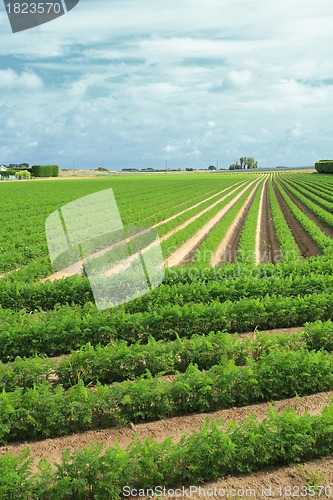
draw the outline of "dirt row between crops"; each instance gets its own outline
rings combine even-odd
[[[295,241],[299,248],[300,253],[302,257],[307,258],[313,256],[317,256],[321,255],[321,251],[308,234],[306,233],[301,225],[292,212],[283,198],[276,185],[275,179],[273,183],[274,192],[282,212],[287,224],[291,231]]]
[[[228,187],[211,196],[206,198],[195,204],[185,209],[184,210],[173,215],[168,218],[161,221],[152,226],[154,228],[161,226],[191,210],[196,208],[206,202],[224,193],[230,189],[232,188],[236,188],[237,189],[232,189],[228,195],[234,192],[238,189],[240,184],[243,184],[247,181],[240,181]],[[207,208],[210,209],[214,207],[211,205]],[[199,213],[202,215],[202,212]]]
[[[284,185],[282,186],[284,190],[299,209],[312,221],[317,225],[324,234],[331,238],[333,238],[333,230],[327,226],[323,224],[323,222],[308,208]]]
[[[171,490],[169,495],[159,497],[171,500],[179,500],[179,498],[191,498],[191,500],[202,500],[206,498],[211,498],[216,500],[227,499],[237,499],[270,498],[274,499],[293,498],[333,498],[333,458],[329,457],[310,461],[291,466],[269,467],[254,473],[229,476],[213,483],[205,483],[200,486],[192,485],[191,491],[188,486],[184,488],[184,495],[180,496],[178,492]],[[132,500],[138,497],[127,496],[128,499]],[[150,497],[140,496],[144,499],[150,499],[154,497]],[[311,486],[317,487],[317,489],[310,489]],[[183,490],[179,491],[182,495]],[[127,494],[127,490],[123,491]]]
[[[263,189],[262,206],[260,224],[260,239],[258,243],[259,249],[259,255],[257,256],[258,262],[262,263],[266,263],[270,262],[274,263],[274,264],[280,260],[280,248],[278,240],[276,234],[272,217],[271,207],[270,204],[268,186],[266,181]]]
[[[214,216],[205,224],[190,238],[166,259],[165,264],[169,267],[178,266],[184,263],[188,263],[191,259],[197,249],[210,233],[237,202],[241,197],[254,183],[258,183],[260,181],[256,179],[245,186],[243,189]]]
[[[220,242],[212,256],[210,263],[213,268],[220,264],[225,262],[234,263],[237,259],[237,251],[243,227],[257,191],[260,183],[258,183],[251,192],[231,224],[228,229],[224,237]]]
[[[240,181],[233,185],[228,187],[213,195],[173,215],[172,216],[157,223],[152,228],[154,229],[176,218],[210,200],[228,191],[227,194],[199,212],[195,215],[166,234],[159,238],[161,242],[166,240],[190,224],[208,211],[212,209],[233,193],[239,189],[239,184],[243,185],[249,181]],[[83,271],[83,261],[78,261],[63,269],[52,274],[40,280],[41,282],[52,281],[75,275],[80,275]],[[117,246],[124,243],[128,243],[140,234],[142,234],[149,231],[149,227],[146,231],[143,231],[134,236],[131,236],[122,241],[118,242],[91,255],[90,258],[96,258],[101,256],[108,252]]]
[[[87,432],[38,441],[13,443],[0,447],[0,456],[9,453],[18,456],[28,444],[31,455],[35,461],[35,472],[39,460],[43,457],[52,463],[59,462],[65,449],[69,449],[72,452],[86,446],[89,442],[96,443],[104,442],[104,449],[115,445],[117,440],[121,448],[126,448],[131,442],[135,433],[142,441],[152,436],[156,441],[161,442],[168,437],[172,437],[174,442],[179,442],[184,433],[191,433],[200,429],[208,416],[211,421],[223,420],[223,427],[231,420],[240,421],[247,417],[250,412],[261,422],[266,417],[271,404],[265,403],[222,410],[209,413],[203,413],[171,418],[137,425],[131,424],[125,427],[87,431]],[[279,412],[289,408],[295,408],[298,414],[308,412],[312,415],[317,415],[321,413],[324,407],[328,405],[333,397],[333,390],[308,396],[293,398],[272,402],[272,406]]]
[[[263,189],[262,188],[259,204],[256,232],[255,241],[255,254],[256,264],[257,266],[260,262],[260,254],[261,256],[260,250],[261,246],[262,230],[263,205],[264,201],[264,197],[265,187],[268,181],[268,177],[264,182]]]
[[[214,191],[216,190],[212,189],[208,191],[195,197],[190,201],[192,201],[203,196],[209,197],[211,194],[211,198],[220,194],[220,192],[216,192]],[[178,204],[172,206],[173,208],[174,209],[179,207],[183,205],[189,201],[187,200],[184,201]],[[148,216],[140,220],[140,224],[146,220],[151,218],[151,215]],[[191,207],[186,207],[188,208],[184,209],[184,213],[189,210],[193,209],[194,207],[192,204]],[[205,200],[203,201],[198,202],[198,204],[202,203],[208,199],[209,198],[205,198]],[[167,221],[167,219],[165,219],[166,220],[162,220],[164,225]],[[241,181],[240,182],[233,185],[233,186],[240,183]],[[177,212],[177,217],[179,216]],[[211,193],[215,193],[215,194],[213,194]],[[161,208],[161,206],[158,207]],[[156,215],[156,214],[157,213],[153,214]],[[153,227],[155,227],[154,226],[150,226]],[[156,228],[156,223],[155,225]]]

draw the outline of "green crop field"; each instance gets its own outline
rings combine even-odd
[[[0,499],[120,498],[124,487],[148,489],[160,484],[169,487],[213,481],[229,474],[245,473],[333,455],[333,403],[325,404],[333,388],[333,260],[333,180],[330,175],[288,172],[276,173],[242,172],[112,176],[105,178],[0,182],[1,217],[0,232],[0,446]],[[124,225],[155,229],[159,236],[165,268],[164,282],[143,296],[104,310],[97,309],[87,273],[74,272],[56,276],[48,252],[44,222],[51,213],[77,198],[112,188]],[[217,418],[192,426],[188,435],[172,440],[177,425],[181,434],[183,418],[195,420],[199,415],[234,409],[284,400],[288,408],[282,412],[266,408],[262,417],[249,416],[223,423]],[[123,442],[85,447],[87,433],[131,432],[138,424],[159,425],[156,439],[141,440],[133,435]],[[61,457],[52,455],[52,439],[69,439],[75,433],[77,443]],[[316,397],[311,413],[296,413],[296,401]],[[22,449],[22,443],[42,447],[45,440],[47,450],[38,467],[37,452]],[[167,431],[160,429],[169,418],[175,419]]]

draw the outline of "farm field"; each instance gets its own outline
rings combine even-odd
[[[231,490],[253,487],[260,499],[262,490],[273,484],[272,499],[290,497],[289,485],[307,493],[333,498],[333,356],[333,177],[305,172],[262,173],[258,172],[185,174],[113,176],[107,178],[0,183],[1,207],[10,216],[2,219],[0,234],[0,498],[108,498],[131,498],[122,487],[145,491],[160,484],[171,489],[191,485],[212,488]],[[105,310],[97,310],[88,279],[84,274],[81,261],[55,273],[48,255],[44,221],[53,211],[75,199],[112,187],[124,224],[155,228],[160,239],[166,273],[162,284],[142,297]]]

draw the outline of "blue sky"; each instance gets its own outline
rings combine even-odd
[[[333,158],[333,29],[333,6],[331,0],[283,0],[267,2],[255,0],[171,0],[162,3],[150,0],[81,0],[74,9],[60,18],[36,28],[12,35],[3,4],[0,11],[0,163],[57,163],[62,168],[82,168],[164,167],[167,158],[169,167],[178,168],[193,167],[204,168],[219,161],[219,167],[227,167],[241,156],[254,156],[261,167],[281,165],[310,165],[319,159]]]

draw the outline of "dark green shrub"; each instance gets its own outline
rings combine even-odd
[[[57,177],[59,172],[59,168],[58,165],[35,165],[31,167],[31,169],[33,176],[38,177]]]
[[[333,160],[320,160],[320,161],[315,163],[315,167],[318,173],[333,173]]]

